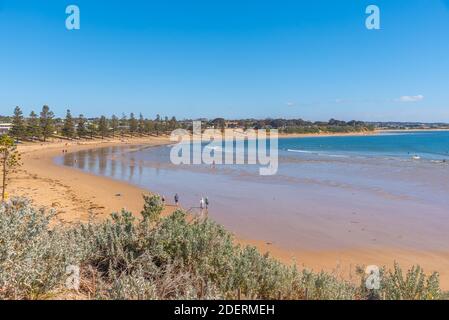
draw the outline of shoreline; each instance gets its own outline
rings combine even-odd
[[[309,138],[330,137],[348,137],[355,136],[353,137],[360,136],[373,136],[385,133],[409,133],[414,132],[412,133],[419,132],[444,132],[449,131],[449,129],[441,128],[443,129],[376,129],[372,131],[357,132],[339,133],[312,133],[298,134],[294,133],[290,134],[279,134],[279,138]]]
[[[430,128],[426,129],[425,128],[421,129],[379,129],[375,131],[384,132],[444,132],[449,131],[449,128]]]
[[[28,195],[37,205],[55,209],[59,220],[64,223],[88,222],[90,215],[100,219],[107,218],[113,211],[119,211],[123,208],[132,211],[136,214],[140,212],[143,207],[142,193],[149,191],[123,182],[87,173],[71,168],[57,165],[53,159],[62,154],[62,150],[66,148],[70,152],[122,145],[130,146],[143,144],[153,146],[165,144],[170,140],[166,138],[152,138],[133,138],[129,140],[118,139],[114,140],[71,142],[54,142],[43,144],[36,144],[20,145],[17,149],[21,152],[23,164],[12,183],[9,190],[10,194]],[[38,187],[48,186],[50,187],[42,190]]]
[[[143,204],[142,194],[150,191],[125,182],[84,172],[73,168],[58,165],[54,162],[54,158],[62,154],[62,149],[66,149],[70,152],[114,146],[128,145],[126,146],[140,145],[157,146],[171,143],[168,137],[146,137],[144,138],[118,139],[110,139],[102,141],[64,142],[54,142],[42,144],[38,143],[19,146],[24,165],[16,175],[9,188],[9,194],[25,196],[31,199],[37,207],[46,207],[55,209],[57,213],[56,221],[66,224],[72,224],[82,222],[88,222],[92,218],[100,220],[108,218],[111,213],[125,208],[136,215],[141,211]],[[399,248],[366,249],[356,248],[322,251],[286,250],[261,239],[245,239],[234,233],[237,242],[243,245],[249,245],[256,246],[261,253],[269,252],[272,256],[286,264],[295,264],[317,271],[322,270],[339,274],[342,278],[349,279],[355,275],[355,269],[357,265],[384,265],[390,268],[396,260],[402,267],[407,268],[415,264],[420,264],[426,272],[440,271],[441,288],[449,289],[449,263],[449,252],[410,251]],[[168,204],[163,214],[168,214],[177,208],[172,205]]]
[[[362,136],[370,136],[375,135],[382,132],[375,130],[373,131],[356,132],[340,133],[295,133],[287,134],[283,133],[279,134],[279,138],[310,138],[331,137],[341,137]]]

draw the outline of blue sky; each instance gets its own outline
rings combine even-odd
[[[254,118],[277,117],[323,120],[333,117],[338,119],[425,121],[449,121],[449,0],[388,0],[384,1],[342,0],[275,1],[231,0],[199,1],[191,0],[129,1],[77,0],[68,1],[50,0],[0,0],[0,114],[10,114],[15,105],[20,105],[26,114],[47,104],[61,117],[68,107],[76,114],[91,116],[141,112],[148,117],[154,117],[156,113],[180,118],[201,117]],[[81,13],[81,30],[69,31],[65,28],[65,7],[70,4],[79,5]],[[370,4],[379,5],[381,12],[381,30],[374,31],[365,29],[365,8]]]

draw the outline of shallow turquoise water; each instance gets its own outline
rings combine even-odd
[[[349,156],[353,155],[366,156],[398,157],[407,158],[414,156],[418,156],[424,159],[444,160],[445,159],[449,160],[449,131],[428,131],[426,132],[390,133],[368,136],[321,137],[280,139],[279,143],[279,147],[282,151],[301,153],[311,153],[334,156],[343,155]]]
[[[56,159],[57,163],[95,174],[127,182],[164,195],[169,203],[173,203],[173,194],[178,193],[182,207],[195,211],[201,197],[206,196],[210,199],[210,217],[246,238],[262,239],[286,248],[325,249],[360,247],[382,248],[386,246],[418,249],[449,250],[449,132],[421,132],[401,134],[384,134],[376,136],[293,138],[279,139],[279,170],[275,176],[259,176],[258,171],[259,166],[243,165],[189,165],[175,166],[170,161],[170,146],[153,147],[124,145],[70,153]]]

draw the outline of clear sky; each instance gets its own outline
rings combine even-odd
[[[0,0],[0,114],[11,114],[14,106],[20,105],[26,114],[47,104],[61,117],[69,107],[75,115],[92,116],[142,112],[146,117],[154,117],[156,113],[180,118],[201,117],[254,118],[277,117],[325,120],[332,117],[347,120],[449,121],[449,0],[297,0],[293,1],[255,0],[140,0],[115,1],[95,0]],[[65,7],[70,4],[78,5],[81,12],[81,30],[69,31],[65,28]],[[381,30],[366,30],[365,25],[365,9],[370,4],[377,4],[381,11]]]

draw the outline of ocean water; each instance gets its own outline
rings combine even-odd
[[[181,205],[194,214],[198,212],[199,198],[207,196],[210,202],[209,216],[243,238],[263,240],[288,249],[317,250],[356,248],[378,248],[391,247],[431,250],[448,250],[449,244],[449,132],[418,132],[414,133],[390,133],[372,136],[289,138],[279,139],[279,170],[275,176],[259,176],[258,165],[172,165],[169,159],[171,146],[150,147],[146,146],[118,146],[70,153],[54,160],[59,164],[133,184],[163,194],[170,203],[174,194],[179,193]],[[214,146],[217,151],[230,151]]]
[[[430,160],[449,160],[449,131],[427,131],[427,132],[385,133],[376,135],[364,136],[321,137],[317,138],[301,138],[281,139],[279,146],[280,150],[301,153],[309,153],[317,155],[330,156],[361,156],[384,157],[408,158],[415,156]]]

